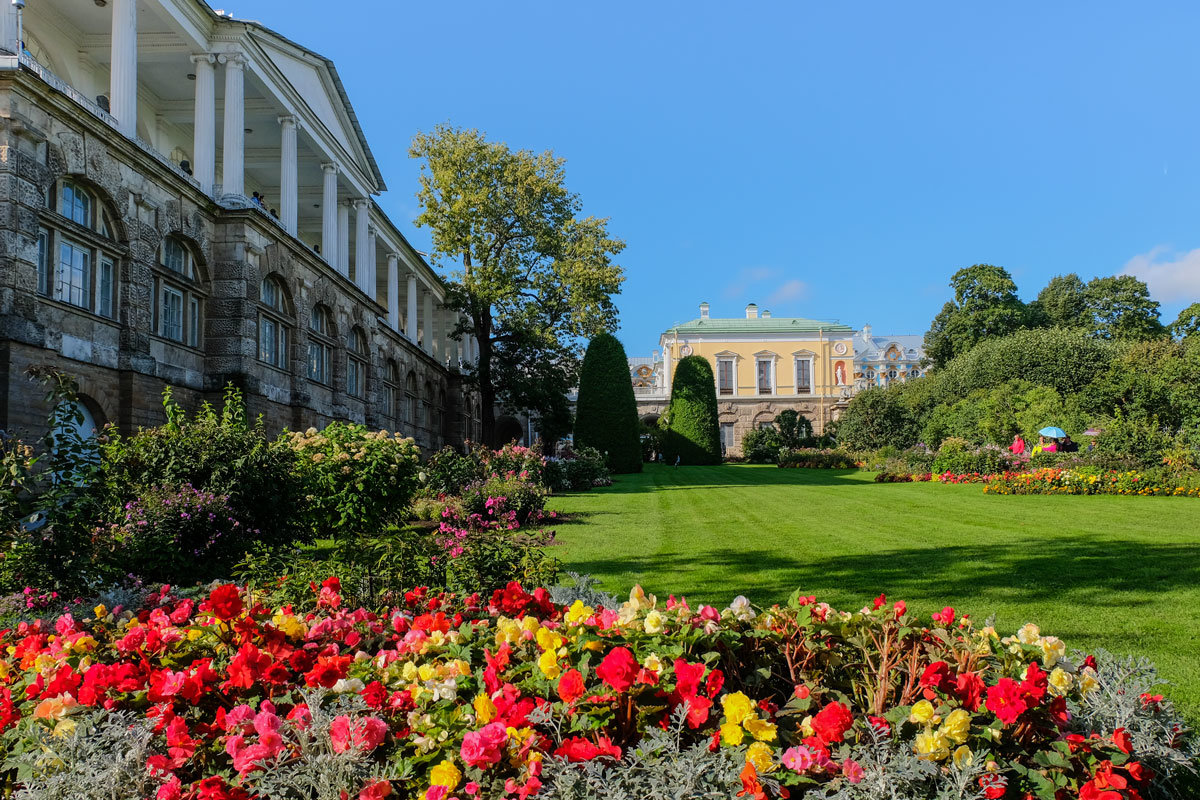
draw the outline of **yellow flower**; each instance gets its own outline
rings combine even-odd
[[[497,708],[487,694],[480,693],[474,698],[473,705],[478,723],[482,725],[487,723],[494,719],[497,713]]]
[[[102,603],[94,607],[93,611],[96,619],[101,619],[107,615],[107,607]]]
[[[660,658],[655,654],[651,654],[644,659],[642,666],[648,670],[655,672],[659,672],[663,669],[663,664]]]
[[[950,742],[942,733],[927,730],[917,735],[914,744],[914,752],[922,759],[932,761],[942,761],[950,755]]]
[[[415,681],[418,677],[418,670],[416,666],[413,662],[406,662],[401,670],[401,677],[406,681],[410,682]]]
[[[451,760],[447,759],[433,767],[430,778],[431,786],[443,786],[450,790],[454,790],[462,779],[463,775]]]
[[[656,610],[651,610],[647,615],[644,621],[644,628],[647,634],[653,635],[663,632],[664,622],[662,615]]]
[[[736,746],[742,744],[744,737],[744,733],[740,724],[731,721],[721,725],[721,735],[722,741],[725,745]]]
[[[1066,649],[1065,643],[1061,641],[1058,637],[1050,636],[1042,638],[1040,642],[1043,652],[1043,656],[1044,667],[1048,669],[1054,667],[1056,663],[1065,657]]]
[[[953,763],[956,768],[960,770],[964,770],[973,764],[974,757],[972,751],[966,745],[962,745],[955,750],[953,754]]]
[[[947,717],[938,731],[953,743],[960,745],[966,742],[970,735],[971,715],[961,708],[953,710]]]
[[[757,740],[761,742],[766,741],[773,741],[776,737],[776,725],[756,717],[752,717],[744,721],[744,728]]]
[[[546,677],[551,680],[557,679],[562,672],[558,664],[558,658],[556,650],[547,650],[538,658],[538,666]]]
[[[1081,670],[1079,678],[1080,684],[1079,686],[1081,693],[1085,695],[1099,688],[1099,683],[1097,679],[1095,671],[1091,667],[1086,667]]]
[[[576,599],[567,612],[565,616],[569,625],[577,625],[581,624],[594,614],[594,609],[586,605],[580,600]]]
[[[68,718],[64,718],[59,720],[52,731],[52,735],[56,737],[60,737],[69,735],[75,731],[77,724],[75,721]]]
[[[422,681],[429,681],[437,676],[437,672],[435,666],[426,662],[417,669],[417,676]]]
[[[188,628],[187,635],[187,639],[190,641],[195,641],[202,637],[204,632],[202,628],[196,627]]]
[[[741,691],[722,697],[722,704],[725,715],[732,724],[740,726],[746,719],[754,715],[754,703]]]
[[[1063,695],[1070,689],[1074,682],[1074,676],[1057,667],[1053,669],[1048,678],[1049,689],[1055,694]]]
[[[935,716],[935,710],[932,704],[927,700],[922,700],[912,706],[909,719],[910,722],[918,724],[926,724]]]
[[[752,743],[747,750],[746,757],[746,761],[754,766],[759,773],[768,773],[774,768],[772,748],[760,741]]]
[[[556,650],[564,644],[565,640],[563,636],[547,628],[538,628],[536,635],[536,641],[539,647],[543,650]]]
[[[1037,644],[1040,640],[1040,630],[1036,624],[1028,623],[1018,631],[1017,638],[1022,644],[1031,645]]]

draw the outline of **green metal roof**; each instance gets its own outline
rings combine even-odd
[[[779,317],[761,318],[752,319],[742,318],[725,318],[695,319],[668,329],[667,333],[710,334],[759,334],[814,333],[820,330],[831,333],[838,332],[852,333],[856,329],[840,323],[803,318],[793,318]]]

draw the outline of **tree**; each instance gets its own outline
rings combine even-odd
[[[480,390],[483,439],[494,446],[496,402],[558,416],[555,403],[576,381],[581,340],[615,327],[617,312],[612,300],[623,280],[623,269],[611,259],[623,250],[624,242],[608,235],[606,219],[579,216],[581,201],[564,187],[564,161],[549,152],[513,151],[503,143],[489,142],[481,132],[443,125],[414,137],[409,156],[423,160],[418,196],[422,209],[416,224],[431,228],[433,244],[432,262],[450,267],[445,305],[466,317],[452,330],[453,339],[472,333],[478,342],[479,357],[468,376]]]
[[[1200,301],[1190,305],[1181,311],[1175,321],[1169,327],[1170,332],[1175,338],[1183,340],[1200,333]]]
[[[1052,327],[1073,328],[1090,327],[1092,320],[1088,310],[1085,294],[1086,286],[1076,273],[1053,277],[1030,306],[1031,321],[1042,327]]]
[[[681,359],[676,366],[672,383],[672,392],[667,414],[667,431],[664,448],[668,463],[674,463],[677,456],[682,464],[695,465],[715,464],[720,462],[721,454],[715,381],[710,363],[704,357],[692,355]]]
[[[1142,340],[1162,337],[1166,332],[1159,318],[1159,303],[1151,299],[1146,284],[1132,275],[1093,278],[1086,286],[1085,296],[1095,335],[1103,339],[1137,339]]]
[[[915,416],[902,399],[898,390],[880,388],[870,388],[856,395],[838,421],[837,430],[838,443],[852,449],[865,450],[875,450],[888,445],[900,448],[909,447],[916,443],[920,430]]]
[[[792,409],[785,409],[774,418],[774,425],[779,435],[781,445],[793,449],[803,447],[809,444],[812,438],[813,430],[811,422],[805,417]]]
[[[641,472],[642,466],[641,447],[636,403],[625,350],[619,340],[610,333],[602,333],[592,339],[588,347],[580,370],[579,387],[575,428],[575,440],[578,445],[592,447],[605,454],[609,469],[615,473]]]
[[[957,355],[964,353],[980,341],[1006,335],[1027,326],[1029,311],[1016,295],[1016,286],[1009,273],[1001,267],[984,264],[977,264],[959,270],[953,275],[950,284],[955,294],[954,300],[946,303],[935,319],[925,337],[926,352],[935,365],[940,367]]]

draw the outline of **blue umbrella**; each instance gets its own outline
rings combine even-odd
[[[1050,426],[1040,429],[1039,435],[1052,438],[1065,438],[1067,435],[1065,431],[1058,427]]]

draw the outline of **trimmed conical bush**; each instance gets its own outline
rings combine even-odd
[[[678,456],[682,465],[704,465],[720,463],[721,459],[717,404],[714,375],[709,361],[701,356],[689,356],[680,360],[675,369],[670,403],[667,414],[667,434],[665,438],[665,453],[668,464],[673,464]]]
[[[578,445],[592,447],[605,454],[609,469],[615,473],[641,472],[642,466],[641,447],[636,405],[626,354],[619,340],[611,334],[602,333],[590,341],[581,367],[575,427],[575,441]]]

